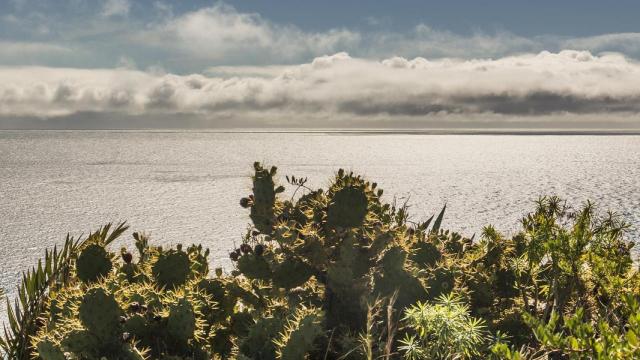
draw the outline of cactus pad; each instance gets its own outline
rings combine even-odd
[[[420,241],[413,246],[414,251],[410,258],[414,263],[422,268],[431,267],[435,265],[442,257],[442,255],[440,251],[433,243],[424,241]]]
[[[37,351],[39,357],[43,360],[66,360],[65,355],[59,347],[48,340],[44,340],[39,342],[36,346]]]
[[[290,289],[302,285],[309,280],[313,273],[313,269],[301,260],[294,258],[287,258],[280,264],[276,268],[273,274],[273,282],[275,286],[287,289]]]
[[[183,285],[188,281],[191,272],[189,256],[183,250],[170,250],[169,251],[161,253],[158,257],[152,268],[152,273],[155,280],[158,285],[171,289]]]
[[[274,166],[270,171],[262,167],[260,163],[254,163],[255,174],[253,180],[253,202],[251,208],[250,217],[256,229],[265,234],[271,234],[276,218],[275,212],[276,196],[276,191],[273,177],[277,171]]]
[[[339,227],[348,228],[358,227],[362,225],[366,217],[368,209],[368,198],[363,188],[358,186],[346,186],[335,193],[331,199],[327,211],[327,223],[329,227],[334,229]]]
[[[436,268],[428,279],[427,282],[429,296],[432,300],[443,294],[447,294],[451,292],[455,284],[455,277],[454,273],[451,269],[443,268]]]
[[[113,295],[107,293],[101,288],[92,288],[83,298],[79,308],[79,314],[80,320],[85,328],[92,334],[102,340],[110,339],[117,335],[120,327],[120,317],[122,312]]]
[[[112,268],[112,262],[108,253],[102,246],[95,244],[91,244],[82,251],[76,262],[76,269],[78,278],[86,283],[94,282],[100,278],[108,275]]]
[[[285,360],[290,360],[305,359],[314,348],[314,343],[318,337],[323,334],[323,329],[322,325],[323,319],[323,314],[319,310],[302,308],[297,310],[294,318],[290,321],[281,337],[276,343],[278,347],[278,354],[280,359]]]
[[[270,266],[263,256],[259,256],[255,254],[248,254],[240,257],[237,264],[239,271],[245,276],[250,279],[257,279],[266,280],[270,279],[272,275]]]
[[[194,336],[194,334],[196,327],[196,316],[192,305],[186,298],[181,299],[175,304],[170,307],[169,315],[167,321],[167,333],[178,342],[185,343]]]

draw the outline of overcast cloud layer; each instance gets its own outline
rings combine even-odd
[[[640,33],[619,33],[585,37],[564,37],[549,35],[526,38],[506,31],[463,35],[419,24],[407,32],[357,30],[342,28],[313,32],[291,25],[274,23],[257,14],[243,13],[224,3],[174,15],[172,7],[158,0],[147,19],[133,18],[134,3],[126,0],[105,0],[93,16],[74,24],[48,20],[46,16],[1,16],[0,24],[6,35],[0,37],[0,127],[162,127],[219,126],[402,127],[543,127],[625,129],[640,129],[640,62]]]
[[[266,124],[289,126],[375,126],[377,121],[387,124],[395,121],[398,125],[430,123],[437,120],[446,126],[447,120],[475,119],[480,122],[493,116],[504,120],[543,117],[566,127],[566,119],[595,118],[599,115],[616,118],[628,128],[637,123],[636,116],[640,111],[640,64],[617,54],[594,56],[588,52],[564,51],[506,57],[496,60],[428,60],[424,58],[407,59],[398,57],[377,61],[355,58],[343,53],[315,58],[311,63],[293,66],[266,68],[258,75],[254,67],[212,68],[208,71],[218,76],[165,74],[126,69],[104,70],[87,70],[38,67],[0,68],[0,116],[7,118],[50,118],[70,116],[80,113],[107,113],[127,117],[175,116],[177,123],[182,117],[218,120],[218,125],[233,126],[249,119]]]

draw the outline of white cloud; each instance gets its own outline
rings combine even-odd
[[[588,37],[568,39],[561,42],[560,46],[564,48],[575,48],[587,50],[594,52],[602,52],[611,51],[620,52],[628,54],[640,54],[640,33],[614,33]]]
[[[206,59],[214,61],[238,60],[245,63],[250,58],[259,63],[288,62],[315,56],[317,54],[330,53],[353,47],[359,42],[359,34],[348,30],[336,29],[320,33],[305,32],[293,26],[282,26],[269,22],[257,14],[239,13],[232,7],[221,2],[212,7],[204,8],[172,18],[138,34],[135,38],[141,43],[190,56],[199,59]]]
[[[319,126],[388,123],[402,127],[407,124],[425,124],[438,120],[444,127],[452,118],[459,122],[477,119],[508,124],[515,119],[546,119],[552,127],[564,119],[599,119],[601,126],[613,125],[608,119],[624,119],[625,125],[640,126],[637,120],[640,109],[640,64],[617,54],[595,56],[588,52],[564,51],[558,53],[525,54],[492,60],[480,59],[467,60],[457,59],[430,60],[423,58],[408,59],[396,57],[375,61],[351,57],[345,53],[319,57],[306,64],[271,69],[256,76],[251,68],[225,69],[226,76],[208,76],[197,74],[183,76],[123,69],[109,70],[92,70],[21,67],[0,67],[0,115],[5,117],[26,116],[51,117],[85,112],[153,116],[173,114],[228,119],[230,126],[245,119],[258,119],[264,124],[282,123],[304,126]]]
[[[106,0],[103,6],[102,15],[106,17],[117,16],[126,16],[129,14],[131,6],[129,0]]]
[[[640,33],[603,34],[598,36],[575,38],[552,36],[522,37],[507,31],[489,32],[478,31],[470,34],[460,34],[420,24],[405,32],[389,31],[387,26],[374,25],[379,19],[369,19],[370,25],[360,29],[336,28],[320,31],[308,31],[293,25],[276,23],[258,14],[241,12],[222,2],[185,13],[173,8],[170,1],[151,1],[146,9],[129,0],[104,0],[92,2],[75,0],[61,2],[67,6],[44,7],[33,13],[0,15],[0,25],[5,42],[22,43],[28,40],[48,44],[63,44],[74,51],[56,53],[55,60],[48,56],[32,56],[22,63],[49,66],[103,67],[118,63],[120,57],[131,59],[138,67],[161,66],[175,72],[201,72],[211,67],[230,65],[261,66],[303,63],[319,56],[345,51],[356,57],[378,60],[395,56],[436,58],[498,58],[526,53],[537,53],[545,50],[556,52],[566,49],[587,50],[595,54],[602,52],[620,52],[631,58],[640,59]],[[20,58],[4,49],[0,64],[20,64]],[[49,16],[48,12],[67,11],[74,16]],[[77,6],[69,5],[77,1]]]
[[[49,60],[72,55],[74,53],[73,49],[61,45],[39,42],[18,42],[4,41],[0,40],[0,63],[11,64],[24,64],[37,63],[45,59]]]

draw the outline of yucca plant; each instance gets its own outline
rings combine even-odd
[[[128,229],[124,222],[117,225],[112,230],[112,224],[108,224],[85,238],[74,238],[68,234],[60,251],[56,245],[52,251],[46,250],[44,260],[39,260],[37,266],[25,272],[18,288],[18,296],[13,305],[7,298],[7,310],[8,324],[4,328],[4,335],[0,340],[0,348],[7,357],[13,359],[29,359],[32,351],[30,340],[36,333],[41,325],[39,319],[45,308],[44,308],[49,291],[62,289],[71,280],[72,272],[72,266],[81,249],[93,242],[106,245],[112,242]]]

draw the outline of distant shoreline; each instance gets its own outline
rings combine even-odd
[[[151,133],[218,133],[241,134],[332,134],[339,135],[343,134],[354,135],[495,135],[528,136],[536,135],[542,136],[640,136],[640,130],[600,130],[548,129],[541,130],[537,129],[425,129],[303,129],[239,129],[235,128],[223,129],[163,129],[141,128],[139,129],[0,129],[0,133],[5,132],[114,132],[133,133],[138,132]]]

